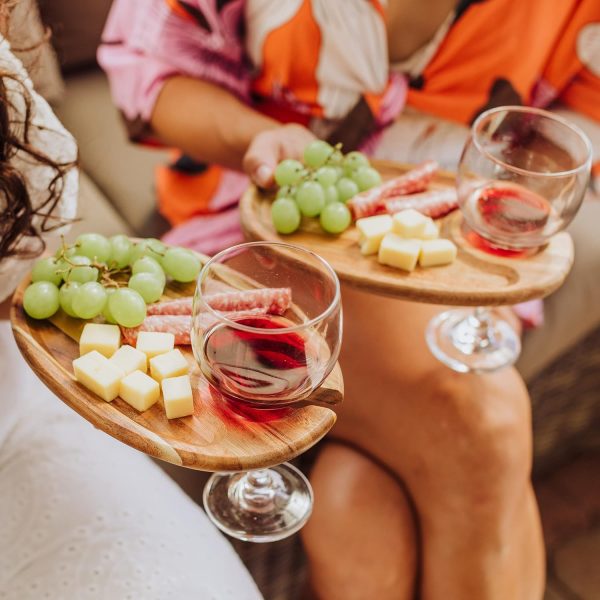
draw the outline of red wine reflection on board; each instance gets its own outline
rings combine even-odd
[[[273,333],[275,330],[293,327],[294,323],[280,316],[270,315],[258,315],[236,319],[236,323],[255,329],[255,331],[245,331],[221,323],[205,334],[201,363],[202,370],[207,379],[226,397],[240,401],[271,403],[275,406],[308,396],[321,381],[328,360],[318,351],[324,345],[317,343],[318,333],[307,331]],[[261,334],[260,329],[271,331]]]

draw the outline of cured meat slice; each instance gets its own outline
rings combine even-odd
[[[216,293],[204,296],[205,301],[214,309],[221,311],[239,311],[255,309],[261,309],[271,314],[282,315],[289,308],[291,301],[291,290],[287,288],[266,288],[262,289],[248,290]],[[148,315],[192,315],[193,297],[185,297],[154,304],[148,306]]]
[[[147,316],[139,327],[131,328],[127,328],[121,327],[123,343],[135,346],[138,334],[141,331],[171,333],[175,335],[175,345],[191,345],[192,315],[175,315],[161,314]],[[262,314],[268,312],[263,308],[255,308],[247,310],[222,312],[223,316],[231,320],[236,320],[240,318]],[[202,329],[206,329],[212,325],[217,321],[217,317],[213,314],[206,312],[196,316],[196,323]]]
[[[222,293],[205,296],[205,300],[213,309],[221,311],[238,311],[256,309],[264,309],[268,314],[282,315],[289,307],[291,303],[291,288],[264,288]]]
[[[456,189],[451,187],[446,187],[408,195],[391,197],[385,200],[385,206],[386,212],[392,214],[409,209],[414,209],[431,218],[439,218],[455,210],[458,206],[458,201]]]
[[[391,179],[352,198],[347,204],[351,211],[355,220],[361,218],[372,216],[385,210],[384,201],[389,197],[416,193],[426,190],[438,170],[438,163],[434,161],[425,161],[412,170],[398,177]]]

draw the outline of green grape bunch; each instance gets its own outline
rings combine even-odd
[[[303,218],[318,218],[322,229],[329,234],[340,234],[348,228],[352,222],[351,213],[345,203],[357,194],[381,184],[381,177],[377,170],[372,167],[367,156],[356,150],[343,155],[341,144],[333,146],[321,139],[312,142],[305,148],[302,162],[292,159],[282,160],[277,166],[274,173],[274,179],[279,188],[271,208],[271,218],[276,231],[281,234],[290,234],[298,230]]]
[[[35,319],[45,319],[51,317],[60,309],[70,317],[82,319],[93,319],[100,316],[107,322],[125,327],[135,327],[140,325],[146,316],[147,305],[160,299],[169,280],[183,283],[192,282],[198,277],[202,264],[197,255],[188,249],[177,247],[168,247],[158,240],[153,238],[134,241],[124,235],[117,235],[109,239],[98,233],[87,233],[79,236],[73,245],[69,245],[64,242],[54,256],[39,259],[34,265],[31,274],[31,283],[24,292],[23,305],[26,314]]]

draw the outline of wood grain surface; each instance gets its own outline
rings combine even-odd
[[[78,341],[84,322],[69,317],[60,311],[50,320],[37,321],[28,317],[22,307],[22,295],[30,280],[23,281],[15,293],[11,310],[11,320],[15,339],[25,359],[33,370],[54,394],[97,428],[148,455],[178,465],[204,471],[234,471],[271,466],[292,459],[312,446],[332,428],[336,419],[335,412],[323,406],[306,406],[300,408],[237,412],[211,388],[203,377],[189,347],[180,347],[190,364],[195,411],[193,416],[168,420],[161,405],[157,403],[149,410],[139,413],[119,397],[109,404],[78,383],[73,376],[72,360],[79,356]],[[343,381],[340,367],[336,366],[322,387],[311,396],[311,401],[334,406],[343,400]],[[193,294],[193,285],[176,284],[166,289],[166,297],[174,297]]]
[[[361,256],[358,244],[358,231],[353,226],[339,236],[332,236],[322,231],[316,219],[304,220],[300,230],[290,235],[279,235],[273,227],[270,212],[273,197],[251,186],[242,199],[240,205],[241,220],[246,237],[252,240],[283,241],[310,249],[329,262],[343,281],[372,292],[425,303],[467,306],[495,306],[513,304],[549,295],[561,285],[571,269],[574,257],[573,244],[568,233],[563,232],[553,237],[545,247],[524,258],[503,257],[490,254],[471,246],[462,234],[462,218],[459,210],[440,220],[441,235],[454,241],[458,247],[458,258],[450,265],[424,269],[419,267],[410,273],[379,264],[374,256]],[[411,166],[381,161],[373,161],[385,180],[407,171]],[[434,182],[436,186],[454,186],[454,174],[441,171]]]

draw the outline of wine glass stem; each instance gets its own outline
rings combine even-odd
[[[230,490],[230,500],[242,510],[261,514],[276,511],[280,506],[288,501],[289,497],[285,485],[278,474],[274,471],[270,469],[261,469],[247,472]]]
[[[461,323],[457,324],[452,335],[454,346],[466,354],[472,354],[478,352],[484,352],[490,348],[495,346],[497,341],[491,316],[489,312],[486,308],[478,307]]]

